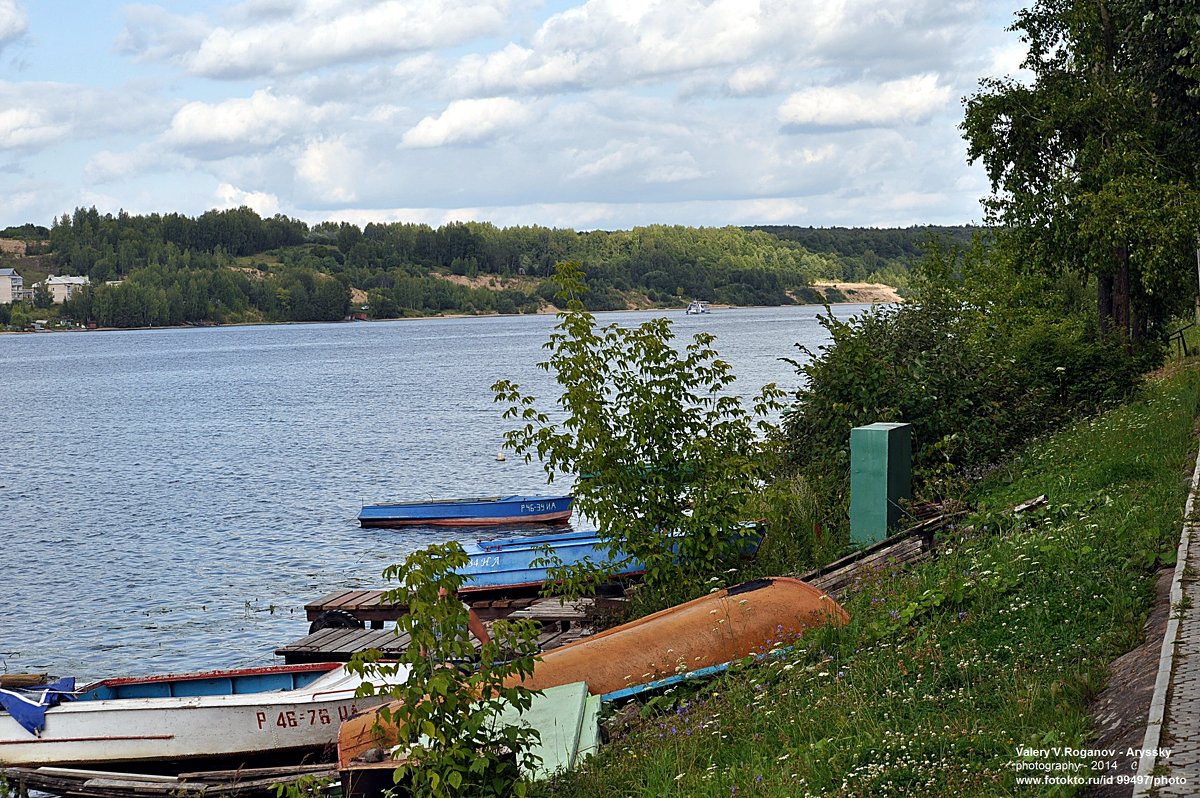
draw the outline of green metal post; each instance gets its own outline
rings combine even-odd
[[[850,507],[851,541],[856,544],[869,544],[883,540],[900,516],[900,500],[911,498],[911,425],[904,423],[877,423],[852,429],[850,438],[851,458],[851,490]]]

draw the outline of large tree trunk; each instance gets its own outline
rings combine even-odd
[[[1141,280],[1137,272],[1132,272],[1129,279],[1131,296],[1130,309],[1130,340],[1135,345],[1140,344],[1147,339],[1151,320],[1145,295]]]
[[[1131,309],[1129,255],[1126,247],[1120,245],[1115,252],[1118,266],[1113,282],[1112,317],[1114,331],[1124,340],[1129,340],[1130,332],[1130,313]]]
[[[1113,313],[1113,274],[1099,273],[1095,276],[1097,280],[1097,309],[1099,328],[1101,335],[1106,335],[1110,332]]]

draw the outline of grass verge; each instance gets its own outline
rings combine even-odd
[[[1018,785],[1020,748],[1086,749],[1093,733],[1086,702],[1103,686],[1108,662],[1136,644],[1153,596],[1153,571],[1173,559],[1195,448],[1194,424],[1200,403],[1200,373],[1193,364],[1150,382],[1138,400],[1028,446],[1017,458],[992,472],[974,491],[979,513],[945,535],[938,558],[907,572],[880,570],[865,576],[844,603],[854,619],[849,627],[812,634],[786,655],[738,668],[692,695],[677,694],[658,701],[669,708],[601,750],[588,767],[538,787],[540,794],[560,796],[832,796],[1064,794],[1064,787]],[[1044,493],[1050,502],[1036,512],[1013,517],[1004,508]],[[1088,775],[1090,758],[1065,755],[1052,758],[1070,775]]]

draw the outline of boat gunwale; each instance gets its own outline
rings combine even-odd
[[[414,500],[397,502],[381,502],[362,505],[362,510],[377,508],[406,508],[426,506],[469,505],[477,504],[487,506],[508,502],[516,503],[530,501],[573,501],[574,496],[566,495],[533,495],[513,494],[506,496],[473,497],[465,498]]]

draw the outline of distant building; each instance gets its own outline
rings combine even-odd
[[[60,304],[71,298],[74,293],[90,282],[88,276],[51,276],[46,279],[44,284],[50,293],[54,303]]]
[[[23,277],[12,268],[0,268],[0,304],[11,304],[15,302],[28,300],[32,298],[32,290],[24,288]]]

